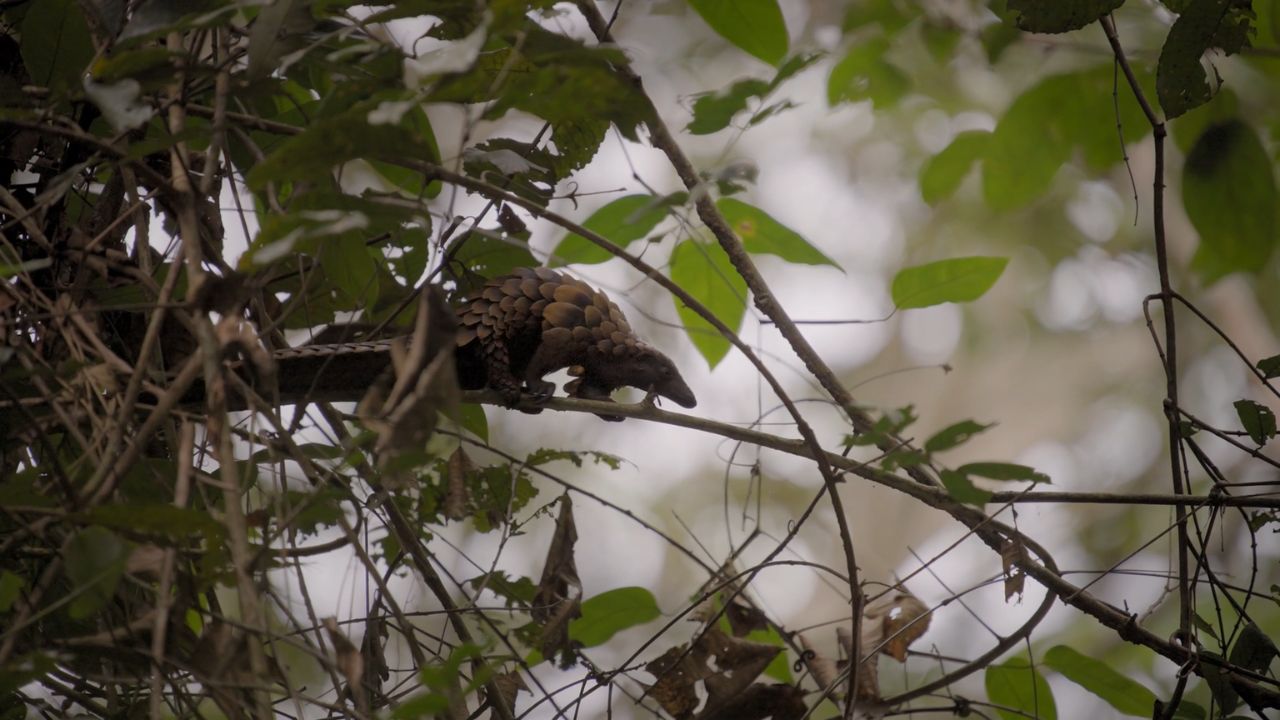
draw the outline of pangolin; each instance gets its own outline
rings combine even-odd
[[[514,404],[525,389],[537,400],[544,401],[554,393],[556,384],[543,380],[544,374],[567,367],[575,378],[564,387],[571,397],[609,401],[612,391],[624,385],[655,393],[689,409],[697,404],[695,396],[668,357],[636,337],[621,310],[604,293],[563,272],[541,268],[516,268],[512,273],[489,280],[458,307],[457,357],[460,381],[465,389],[493,388]]]

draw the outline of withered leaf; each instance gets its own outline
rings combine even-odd
[[[823,689],[833,687],[838,680],[840,672],[836,661],[828,656],[822,654],[813,646],[806,636],[800,634],[799,641],[805,652],[803,661],[817,684]],[[846,637],[849,631],[845,630]]]
[[[763,720],[767,717],[771,720],[799,720],[804,717],[807,710],[804,700],[804,692],[799,688],[786,684],[763,684],[755,683],[714,712],[709,708],[698,716],[698,720]]]
[[[392,344],[390,377],[384,376],[371,386],[357,407],[357,413],[366,426],[377,433],[374,449],[379,469],[383,471],[382,484],[391,489],[406,487],[414,478],[395,461],[405,453],[421,450],[434,432],[439,412],[453,412],[458,404],[460,395],[453,354],[456,321],[439,287],[429,286],[422,291],[413,334],[407,343],[399,341]]]
[[[447,465],[447,482],[443,510],[445,517],[451,520],[460,520],[466,516],[470,497],[467,482],[467,476],[474,471],[474,466],[469,457],[460,446],[450,455]]]
[[[925,633],[929,627],[931,616],[926,605],[909,593],[900,593],[892,598],[886,607],[879,608],[876,617],[880,618],[881,632],[881,652],[901,662],[905,662],[909,645]],[[869,619],[873,617],[868,610],[867,616]]]
[[[337,668],[347,682],[348,690],[363,714],[366,708],[362,685],[364,674],[364,660],[360,650],[342,632],[337,623],[336,619],[332,617],[327,617],[322,620],[322,625],[326,629],[328,637],[334,648],[335,659]]]
[[[1020,540],[1006,538],[1001,548],[1002,568],[1005,580],[1004,585],[1006,602],[1015,595],[1021,596],[1024,590],[1025,574],[1017,564],[1026,559],[1025,548]]]
[[[692,718],[700,703],[696,683],[703,682],[707,700],[697,718],[732,717],[718,714],[740,697],[780,651],[781,647],[734,638],[726,635],[715,626],[711,626],[688,648],[682,645],[671,648],[661,656],[647,664],[645,669],[658,679],[647,691],[665,710],[679,720]]]
[[[547,554],[542,574],[531,609],[532,618],[542,625],[541,651],[544,657],[553,658],[559,655],[561,667],[567,667],[576,661],[576,647],[569,637],[569,621],[581,615],[581,586],[573,553],[577,535],[570,497],[567,493],[560,498],[561,507],[556,523],[556,530]]]
[[[757,630],[766,630],[769,626],[767,618],[763,612],[753,607],[735,600],[730,602],[726,608],[726,614],[734,637],[743,637]]]
[[[502,698],[506,707],[514,708],[517,697],[520,691],[529,692],[529,689],[522,676],[518,671],[514,671],[496,675],[493,680],[493,684]],[[501,717],[495,708],[490,715],[491,719]]]

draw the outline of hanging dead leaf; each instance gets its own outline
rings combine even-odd
[[[364,659],[359,649],[342,632],[334,617],[322,618],[322,623],[334,648],[335,662],[339,671],[347,682],[347,690],[355,701],[357,708],[362,715],[367,714],[367,699],[362,687],[364,672]]]
[[[496,675],[493,680],[493,685],[497,690],[507,708],[514,708],[519,692],[529,692],[529,689],[522,676],[518,671],[513,671]],[[498,718],[500,715],[495,708],[490,714],[490,718]]]
[[[905,662],[909,645],[921,636],[928,630],[931,616],[926,605],[909,593],[901,593],[894,596],[887,607],[879,615],[882,628],[882,645],[880,652],[901,662]]]
[[[469,457],[460,445],[451,455],[447,463],[447,485],[443,508],[444,516],[451,520],[460,520],[466,517],[470,498],[467,482],[467,478],[474,470],[474,466]]]
[[[532,618],[542,625],[541,651],[544,657],[555,658],[558,654],[561,667],[568,667],[576,661],[576,644],[568,638],[569,622],[581,615],[580,605],[582,592],[573,552],[577,537],[571,499],[567,493],[560,498],[561,507],[556,523],[556,530],[547,554],[543,571],[531,609]]]
[[[1005,580],[1004,579],[1005,598],[1006,602],[1015,595],[1021,596],[1024,592],[1025,574],[1018,564],[1026,560],[1025,546],[1019,540],[1006,538],[1001,548],[1002,568]]]
[[[705,705],[696,717],[700,720],[713,717],[724,718],[733,716],[719,714],[745,692],[780,651],[781,647],[734,638],[726,635],[715,626],[711,626],[689,648],[683,645],[674,647],[644,667],[658,679],[647,691],[665,710],[679,720],[692,718],[700,703],[696,684],[702,681],[706,696]]]
[[[817,684],[822,688],[834,688],[840,676],[840,671],[836,660],[820,653],[810,642],[806,636],[800,635],[799,640],[802,647],[805,652],[802,659]]]
[[[768,629],[769,625],[766,615],[761,611],[744,603],[733,600],[726,606],[726,615],[731,627],[734,637],[743,637],[754,631]]]
[[[374,449],[384,488],[395,489],[406,487],[414,481],[414,475],[396,461],[409,451],[420,451],[434,432],[440,412],[455,412],[460,396],[453,356],[455,320],[438,286],[428,286],[422,291],[413,334],[408,340],[393,342],[391,349],[391,369],[370,386],[357,408],[357,414],[365,424],[377,434]]]
[[[791,685],[783,684],[765,684],[757,683],[750,686],[722,707],[712,712],[705,711],[698,716],[698,720],[776,720],[800,720],[805,717],[807,710],[804,700],[804,691]]]

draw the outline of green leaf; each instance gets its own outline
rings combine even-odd
[[[1251,127],[1237,120],[1210,126],[1200,137],[1186,159],[1182,179],[1182,199],[1187,214],[1200,236],[1200,244],[1192,261],[1192,267],[1209,283],[1236,271],[1256,272],[1262,269],[1273,252],[1277,233],[1276,211],[1277,193],[1272,165],[1259,137]]]
[[[634,626],[641,625],[659,617],[660,611],[653,595],[647,589],[640,587],[623,587],[604,592],[582,602],[581,616],[571,621],[569,629],[569,636],[586,647],[594,647],[604,644],[618,632]]]
[[[66,574],[74,588],[75,596],[68,609],[70,616],[78,620],[92,616],[110,600],[124,571],[128,550],[124,542],[112,532],[102,527],[91,526],[78,533],[69,543],[64,557]]]
[[[464,403],[459,406],[459,420],[462,427],[487,443],[489,438],[487,419],[483,405],[472,403]]]
[[[974,256],[973,257],[955,258],[902,269],[896,275],[892,283],[891,294],[897,309],[923,308],[948,302],[969,302],[977,299],[990,289],[1001,275],[1009,258]]]
[[[761,79],[750,78],[737,81],[721,92],[703,94],[698,96],[693,105],[693,118],[686,128],[691,134],[698,135],[711,134],[727,127],[737,113],[744,111],[750,98],[762,96],[770,90],[770,85]]]
[[[954,424],[938,432],[925,441],[924,448],[928,453],[940,452],[957,446],[966,442],[973,436],[993,426],[993,424],[981,424],[969,419]]]
[[[1237,666],[1260,673],[1265,673],[1272,661],[1280,652],[1273,640],[1266,635],[1254,622],[1247,622],[1235,642],[1230,655],[1230,662]]]
[[[1152,716],[1156,696],[1149,689],[1116,670],[1104,661],[1082,654],[1067,646],[1059,645],[1048,650],[1044,656],[1044,664],[1111,704],[1116,710],[1127,715],[1148,718]]]
[[[1195,703],[1190,702],[1183,698],[1172,716],[1173,720],[1206,720],[1208,715],[1205,709],[1201,706]]]
[[[1276,355],[1258,361],[1256,367],[1262,373],[1264,377],[1268,379],[1280,377],[1280,355]]]
[[[940,475],[943,485],[953,499],[962,503],[980,506],[990,500],[991,493],[974,485],[970,479],[963,473],[952,470],[943,470]]]
[[[26,583],[24,578],[10,571],[6,570],[0,573],[0,613],[5,613],[9,611],[18,598],[21,590]]]
[[[76,0],[42,0],[28,7],[21,26],[21,55],[32,83],[46,87],[58,94],[80,89],[82,76],[94,56],[94,46],[87,23]]]
[[[1262,446],[1277,434],[1277,426],[1275,414],[1267,407],[1253,401],[1243,399],[1232,403],[1243,428],[1257,445]]]
[[[1050,478],[1028,466],[1010,463],[986,462],[979,462],[975,463],[969,463],[957,468],[957,471],[966,474],[974,475],[998,481],[1027,481],[1039,483],[1050,483]]]
[[[1008,0],[1008,8],[1014,13],[1018,28],[1025,31],[1037,33],[1060,33],[1078,29],[1094,22],[1121,6],[1125,0]]]
[[[815,248],[796,232],[783,225],[759,208],[733,198],[725,197],[717,201],[717,207],[744,244],[745,249],[752,254],[773,254],[789,262],[816,265],[828,265],[839,268],[838,264]]]
[[[675,249],[671,259],[671,279],[708,308],[718,319],[735,332],[740,329],[746,308],[747,287],[745,282],[736,272],[724,251],[716,244],[701,243],[692,239],[681,242]],[[699,315],[675,299],[677,311],[691,340],[713,369],[728,353],[731,342]]]
[[[834,106],[844,102],[855,102],[870,99],[875,108],[887,108],[897,103],[910,89],[910,79],[896,66],[883,57],[890,47],[888,39],[879,36],[855,45],[841,61],[834,66],[828,79],[827,93],[829,105]]]
[[[998,706],[995,710],[1003,720],[1024,720],[1031,717],[1040,720],[1056,720],[1056,707],[1050,686],[1041,675],[1024,660],[1015,658],[1001,664],[988,667],[985,673],[985,685],[989,701]]]
[[[604,237],[624,249],[633,241],[643,238],[667,216],[666,205],[661,199],[645,193],[620,197],[599,208],[586,220],[582,223],[583,227]],[[553,250],[548,264],[553,267],[569,264],[592,264],[604,262],[615,256],[579,235],[569,234],[564,237]]]
[[[1202,656],[1209,659],[1219,661],[1215,663],[1204,663],[1205,672],[1203,676],[1210,689],[1215,702],[1222,713],[1229,713],[1239,705],[1240,697],[1227,678],[1227,670],[1219,665],[1225,659],[1220,655],[1202,650]]]
[[[434,155],[431,142],[410,129],[390,122],[371,123],[370,114],[378,109],[381,103],[377,101],[365,101],[348,110],[316,121],[300,133],[279,143],[268,156],[248,173],[245,180],[252,189],[261,190],[267,183],[298,179],[311,179],[328,176],[333,167],[353,159],[415,157],[431,159]]]
[[[776,0],[689,0],[689,4],[707,23],[718,34],[739,48],[771,65],[777,65],[787,55],[789,39],[783,16]]]
[[[1201,58],[1212,48],[1219,48],[1228,56],[1249,45],[1252,11],[1248,3],[1241,4],[1233,0],[1197,0],[1187,4],[1170,29],[1157,64],[1157,97],[1168,119],[1173,119],[1209,100],[1213,94]]]
[[[933,205],[951,196],[959,186],[974,164],[985,152],[991,136],[989,131],[969,131],[958,134],[947,147],[924,163],[920,173],[919,182],[922,196],[926,203]]]
[[[217,536],[223,529],[207,512],[189,508],[180,508],[168,503],[129,503],[97,506],[85,514],[85,519],[92,524],[118,530],[158,535],[173,539],[183,539],[195,533],[203,537]]]

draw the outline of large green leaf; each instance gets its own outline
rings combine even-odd
[[[815,265],[828,265],[839,268],[839,265],[813,246],[797,233],[779,222],[759,208],[734,198],[726,197],[717,201],[717,207],[742,241],[746,250],[753,254],[772,254],[790,262]]]
[[[1017,26],[1022,30],[1038,33],[1060,33],[1078,29],[1098,20],[1123,4],[1124,0],[1008,0],[1008,7],[1015,15]]]
[[[945,260],[906,268],[898,272],[892,283],[891,293],[897,309],[922,308],[948,302],[969,302],[982,296],[999,278],[1008,262],[1008,258],[975,256]]]
[[[41,0],[30,5],[23,19],[21,29],[21,50],[22,58],[32,82],[60,93],[80,88],[80,79],[93,57],[94,47],[87,23],[76,0]]]
[[[919,180],[921,194],[926,203],[933,205],[953,194],[975,163],[984,154],[992,133],[985,131],[969,131],[958,134],[947,147],[926,162],[920,171]]]
[[[733,267],[725,253],[718,245],[685,240],[676,247],[671,260],[671,278],[710,310],[722,322],[735,332],[739,329],[745,314],[747,289],[745,283]],[[722,360],[732,344],[706,321],[676,299],[676,308],[688,334],[695,346],[713,368]]]
[[[641,625],[659,617],[660,612],[653,594],[643,587],[623,587],[610,590],[583,601],[581,608],[581,616],[571,621],[569,629],[569,636],[586,647],[594,647],[604,644],[618,632],[634,626]]]
[[[772,65],[777,65],[787,54],[789,42],[787,30],[777,0],[688,0],[690,4],[717,33],[744,51]]]
[[[1082,654],[1067,646],[1058,645],[1045,652],[1044,664],[1060,673],[1072,681],[1111,704],[1116,710],[1127,715],[1148,718],[1152,716],[1156,696],[1150,690],[1118,671],[1102,660]]]
[[[1025,720],[1032,717],[1041,720],[1056,720],[1056,705],[1049,685],[1040,673],[1023,660],[1015,658],[1001,664],[988,667],[985,673],[985,685],[989,701],[998,706],[995,710],[1003,720]]]
[[[1200,243],[1191,265],[1209,283],[1236,271],[1256,272],[1264,266],[1271,255],[1277,240],[1277,190],[1271,162],[1258,134],[1248,125],[1237,119],[1208,127],[1193,147],[1185,162],[1182,179],[1182,198],[1187,214],[1200,236]]]
[[[644,237],[666,217],[666,205],[652,195],[638,194],[620,197],[598,209],[582,223],[583,227],[596,233],[624,248],[630,243]],[[548,262],[553,267],[569,264],[592,264],[604,262],[615,256],[579,235],[569,233],[555,247]]]

